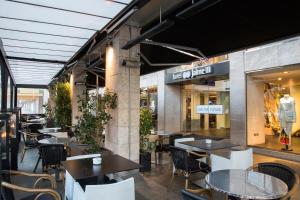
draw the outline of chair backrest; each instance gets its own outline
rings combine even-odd
[[[42,160],[42,165],[44,166],[55,165],[59,165],[61,162],[62,161],[66,160],[67,153],[63,144],[49,144],[45,145],[41,145],[40,148],[40,152]]]
[[[90,158],[100,157],[102,155],[100,154],[88,154],[86,155],[81,155],[69,157],[67,157],[67,160],[77,160],[81,159]]]
[[[182,199],[185,200],[208,200],[208,198],[201,196],[195,194],[187,191],[183,189],[182,191],[181,189]]]
[[[29,126],[28,124],[28,129],[29,129],[31,133],[39,133],[39,131],[38,130],[43,128],[43,125],[41,124],[30,124]]]
[[[192,151],[193,147],[182,144],[179,142],[184,142],[195,141],[195,138],[193,137],[189,137],[187,138],[183,138],[175,139],[174,146],[177,147],[188,150]]]
[[[48,138],[55,138],[55,137],[49,134],[41,134],[37,136],[37,140],[40,140]]]
[[[177,133],[178,134],[173,134],[169,136],[169,145],[174,146],[175,146],[175,140],[183,137],[183,134]]]
[[[101,196],[101,200],[121,200],[119,199],[126,200],[135,200],[135,193],[134,178],[130,178],[123,181],[111,184],[95,185],[87,185],[85,191],[85,196],[87,200],[98,200]]]
[[[181,148],[173,146],[170,146],[170,150],[172,159],[175,169],[180,170],[186,170],[187,157],[187,153],[185,149],[181,149]]]
[[[251,148],[248,149],[239,151],[231,151],[230,159],[231,163],[231,168],[234,169],[241,169],[245,170],[253,166],[253,149]]]
[[[259,163],[258,166],[258,172],[264,173],[275,177],[278,178],[287,184],[289,192],[290,191],[294,189],[292,188],[298,187],[299,181],[299,177],[295,171],[289,167],[282,164],[269,162],[267,163]]]
[[[227,158],[219,155],[211,154],[210,158],[211,160],[211,165],[212,171],[222,170],[229,169],[241,169],[245,170],[253,166],[253,151],[250,147],[249,149],[240,151],[231,151],[230,154],[230,158]]]

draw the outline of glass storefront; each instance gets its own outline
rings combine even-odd
[[[248,74],[247,79],[247,133],[248,145],[252,145],[267,148],[274,150],[284,150],[296,153],[300,153],[300,66],[294,66],[292,67],[287,67]]]
[[[43,105],[47,103],[48,102],[49,94],[48,90],[46,89],[38,89],[22,88],[18,88],[18,92],[17,105],[22,108],[22,114],[40,114],[44,113],[44,110]]]
[[[182,131],[187,132],[191,132],[198,133],[203,135],[207,135],[225,138],[229,138],[230,132],[230,118],[229,107],[230,103],[229,90],[229,80],[220,80],[218,81],[210,81],[206,84],[200,85],[193,84],[181,85],[181,123]]]

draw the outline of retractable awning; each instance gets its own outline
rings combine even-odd
[[[0,0],[0,38],[2,39],[7,56],[16,84],[44,85],[48,85],[52,78],[77,51],[98,31],[102,28],[125,7],[129,4],[131,0],[90,0],[86,1],[78,0],[53,0],[49,1],[29,0]]]

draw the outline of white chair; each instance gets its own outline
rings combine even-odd
[[[218,155],[213,154],[212,153],[210,157],[211,161],[211,167],[212,171],[222,170],[229,169],[241,169],[245,170],[252,166],[253,166],[253,150],[252,148],[248,148],[250,149],[239,151],[231,151],[230,153],[230,157],[229,159]]]
[[[65,200],[67,199],[69,200],[73,200],[73,197],[74,185],[76,182],[70,174],[66,170],[65,179]],[[75,160],[88,158],[92,158],[101,156],[101,154],[89,154],[85,155],[81,155],[77,156],[67,157],[67,160]]]
[[[193,137],[188,137],[186,138],[179,138],[174,140],[174,144],[176,148],[177,147],[191,151],[193,150],[193,147],[182,144],[179,142],[184,142],[195,141],[195,138]]]
[[[95,185],[86,185],[85,191],[84,192],[81,186],[80,186],[78,182],[75,183],[74,188],[74,200],[100,200],[98,199],[105,200],[135,200],[135,193],[134,178],[130,178],[123,181],[111,184]]]

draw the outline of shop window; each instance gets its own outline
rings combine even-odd
[[[212,137],[229,138],[230,136],[230,132],[229,95],[229,80],[203,80],[198,82],[198,84],[185,84],[181,86],[181,128],[183,132],[191,132],[196,134],[214,136]]]
[[[254,145],[267,148],[274,150],[286,150],[295,152],[296,153],[300,153],[300,67],[286,67],[284,68],[276,69],[263,72],[252,73],[247,76],[247,133],[248,145]]]

